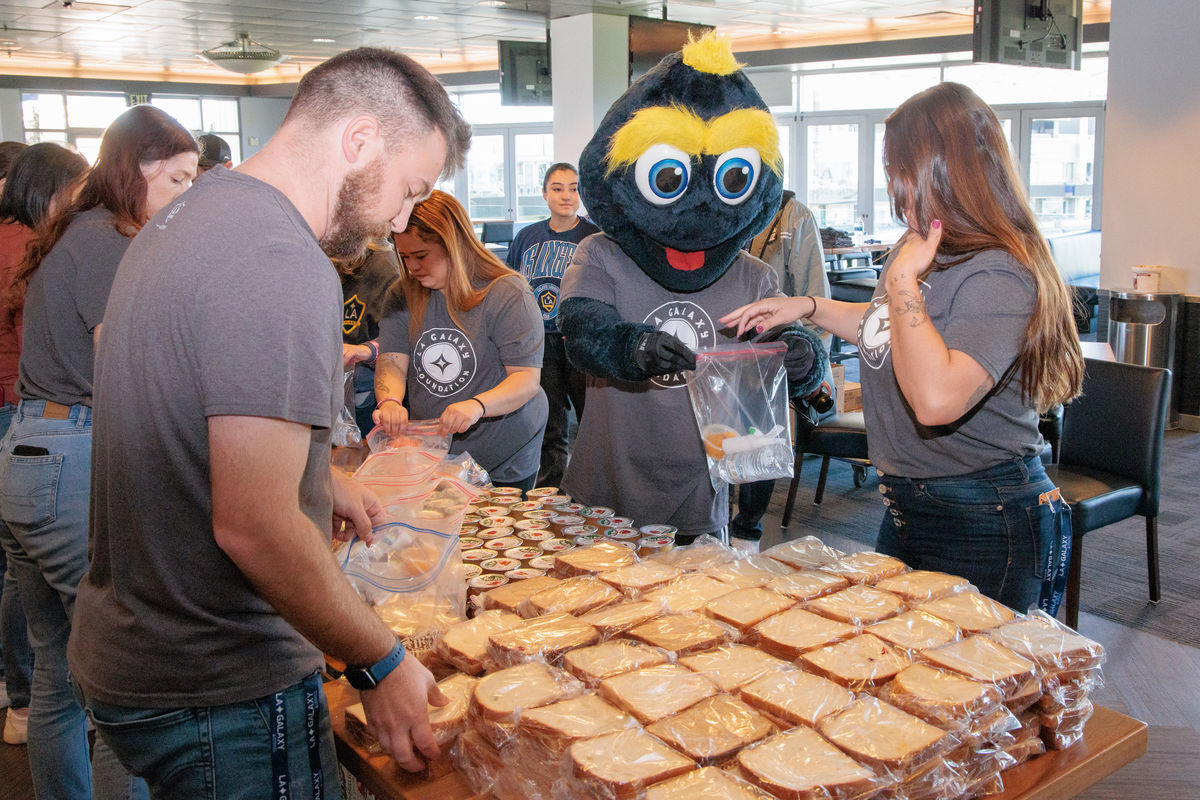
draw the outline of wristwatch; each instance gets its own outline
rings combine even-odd
[[[361,690],[369,690],[373,689],[402,662],[405,656],[405,649],[398,639],[390,652],[374,664],[369,666],[347,666],[343,673],[352,687]]]

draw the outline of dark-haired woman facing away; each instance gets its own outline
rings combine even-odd
[[[842,338],[858,339],[870,460],[880,471],[880,488],[886,507],[876,549],[900,558],[914,569],[938,570],[965,576],[984,593],[1021,612],[1037,602],[1053,613],[1059,600],[1049,589],[1057,554],[1065,564],[1070,542],[1069,521],[1064,542],[1054,535],[1065,521],[1041,462],[1037,413],[1079,394],[1084,366],[1068,294],[1030,209],[999,122],[990,108],[966,86],[944,82],[909,99],[886,119],[883,156],[894,215],[909,227],[883,271],[872,302],[859,305],[809,297],[771,299],[740,308],[723,319],[746,329],[805,317]]]
[[[198,146],[188,132],[171,117],[152,106],[135,106],[119,116],[105,131],[97,160],[76,198],[48,220],[36,236],[5,300],[8,314],[22,313],[22,346],[16,390],[21,399],[12,426],[0,445],[0,534],[15,573],[36,651],[29,724],[29,759],[37,798],[77,798],[98,797],[146,796],[145,784],[127,776],[100,740],[90,767],[85,716],[68,685],[66,649],[77,586],[86,571],[91,447],[91,408],[94,344],[102,334],[102,317],[115,273],[130,240],[152,215],[186,190],[196,175]]]

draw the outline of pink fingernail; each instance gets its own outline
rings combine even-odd
[[[758,333],[762,334],[765,330],[765,326],[760,325],[756,327],[757,334]]]
[[[932,228],[936,229],[940,229],[942,224],[939,218],[932,221]]]

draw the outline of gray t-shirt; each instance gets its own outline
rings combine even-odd
[[[273,187],[236,171],[215,170],[146,224],[130,246],[113,285],[97,359],[89,572],[79,588],[68,660],[86,694],[103,702],[136,707],[183,707],[240,702],[278,691],[320,668],[321,654],[275,611],[217,545],[213,531],[208,417],[230,415],[279,418],[311,427],[309,450],[299,489],[300,508],[327,538],[331,527],[330,427],[341,402],[341,295],[338,276],[297,209]]]
[[[95,207],[78,215],[35,271],[28,286],[23,313],[22,345],[16,389],[20,398],[50,400],[65,405],[80,404],[91,405],[93,390],[93,330],[102,321],[114,275],[131,240],[115,230],[113,213],[103,207]]]
[[[930,427],[919,424],[901,393],[892,368],[887,300],[885,292],[886,265],[873,299],[860,324],[858,341],[869,454],[874,465],[885,474],[914,478],[963,475],[984,469],[1016,457],[1027,457],[1041,451],[1037,412],[1022,401],[1018,369],[973,413],[951,425]],[[928,275],[920,287],[930,319],[949,349],[963,352],[981,365],[998,385],[1017,358],[1036,300],[1036,291],[1031,274],[1004,251],[993,250],[979,253],[966,262]]]
[[[566,492],[582,503],[612,507],[639,523],[666,523],[676,526],[682,535],[713,533],[728,522],[728,492],[716,492],[709,477],[705,453],[686,388],[686,372],[635,382],[589,377],[584,413],[562,485]],[[694,293],[673,292],[652,281],[607,235],[599,234],[586,238],[578,247],[563,280],[561,298],[590,298],[615,306],[624,321],[649,324],[673,334],[694,349],[736,342],[736,328],[718,329],[717,318],[746,303],[779,294],[774,269],[741,250],[725,274],[710,286]]]
[[[529,285],[515,274],[497,280],[481,303],[469,311],[455,312],[459,325],[449,315],[442,292],[432,291],[423,318],[423,330],[413,343],[409,337],[409,313],[404,306],[398,283],[394,286],[380,327],[379,352],[406,353],[410,360],[406,380],[406,402],[412,420],[437,419],[448,406],[494,388],[507,377],[505,367],[542,367],[544,328]],[[547,399],[540,386],[535,396],[517,410],[502,416],[482,418],[474,427],[454,437],[450,454],[468,452],[495,480],[509,482],[524,479],[539,468],[542,435],[547,417]]]

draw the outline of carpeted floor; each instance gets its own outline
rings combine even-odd
[[[1160,563],[1162,599],[1157,606],[1149,602],[1146,566],[1144,518],[1138,517],[1089,533],[1084,539],[1081,610],[1192,646],[1200,647],[1200,554],[1200,507],[1196,476],[1200,474],[1200,434],[1177,430],[1167,432],[1162,467],[1162,500],[1159,518]],[[820,461],[812,457],[805,461],[792,521],[785,538],[809,534],[843,536],[862,544],[873,545],[883,509],[873,469],[865,487],[853,487],[851,466],[835,461],[831,465],[823,505],[811,505]],[[786,494],[787,482],[777,483],[772,512],[776,521]]]

